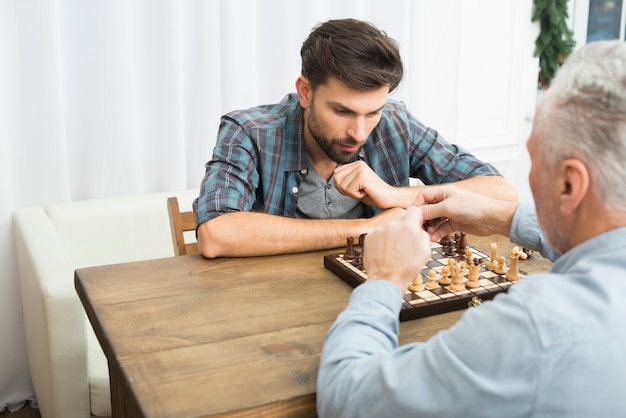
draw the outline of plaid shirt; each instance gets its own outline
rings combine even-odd
[[[304,138],[302,130],[303,111],[295,94],[289,94],[279,103],[229,113],[222,117],[217,141],[212,158],[206,165],[206,173],[201,186],[200,195],[193,203],[196,224],[198,225],[226,213],[236,211],[255,211],[290,217],[295,217],[300,183],[308,171],[309,163],[304,148]],[[394,186],[408,186],[410,177],[419,179],[425,184],[436,184],[456,181],[479,175],[499,175],[498,171],[492,166],[479,160],[461,147],[449,143],[435,131],[425,126],[410,114],[403,103],[388,99],[380,121],[370,135],[359,156],[387,183]],[[381,210],[373,207],[369,215]]]

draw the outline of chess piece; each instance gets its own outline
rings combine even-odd
[[[423,278],[422,277],[420,273],[412,282],[409,286],[409,290],[413,291],[414,292],[420,292],[424,290]]]
[[[440,239],[439,243],[444,247],[448,247],[454,244],[451,236],[451,234],[446,234]]]
[[[462,271],[462,267],[460,263],[456,263],[453,268],[452,277],[452,282],[449,287],[453,292],[457,292],[465,290],[465,285],[464,287],[463,281],[464,277]]]
[[[348,261],[349,262],[353,261],[355,259],[354,242],[354,238],[352,237],[347,237],[347,245],[343,256],[344,260]]]
[[[496,264],[497,250],[497,244],[494,242],[490,242],[490,247],[489,254],[490,260],[486,263],[485,264],[485,268],[491,271],[495,270],[497,263]]]
[[[363,266],[363,249],[360,247],[354,247],[354,254],[355,256],[353,261],[352,262],[353,265],[358,268],[362,268]]]
[[[468,247],[468,245],[466,233],[461,231],[457,233],[456,246],[458,255],[463,255],[465,251]]]
[[[498,256],[496,260],[497,264],[495,269],[495,273],[502,275],[503,275],[507,273],[507,271],[505,263],[505,257],[503,256]]]
[[[526,254],[526,258],[522,258],[524,259],[532,257],[533,251],[534,250],[526,248],[522,248],[523,253]]]
[[[449,233],[447,243],[448,245],[443,246],[443,253],[448,257],[453,257],[457,255],[456,243],[454,239]]]
[[[465,260],[469,263],[473,258],[473,251],[470,247],[466,248],[464,252]]]
[[[447,266],[443,266],[441,270],[441,276],[439,280],[439,284],[443,286],[447,286],[451,283],[450,272],[450,268]]]
[[[474,258],[469,263],[469,271],[468,280],[465,285],[470,288],[476,288],[480,287],[479,279],[480,277],[480,265],[483,261],[482,259]]]
[[[511,251],[510,262],[510,267],[506,275],[507,280],[512,281],[516,281],[520,278],[518,266],[518,261],[520,257],[520,254],[524,254],[516,245]]]
[[[364,244],[365,238],[367,234],[367,233],[360,234],[358,244],[361,248],[364,248]]]
[[[430,269],[428,273],[428,280],[425,285],[425,288],[430,290],[439,287],[439,284],[437,280],[437,275],[436,270],[432,269]]]

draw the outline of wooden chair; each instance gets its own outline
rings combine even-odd
[[[196,254],[200,252],[196,242],[185,243],[184,231],[195,231],[196,226],[192,211],[184,212],[180,212],[178,201],[177,197],[168,197],[167,202],[171,231],[175,254],[177,256]]]

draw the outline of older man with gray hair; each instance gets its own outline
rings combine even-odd
[[[527,144],[532,163],[529,179],[535,203],[513,203],[494,199],[449,186],[427,189],[406,212],[405,217],[367,235],[364,264],[370,279],[354,290],[349,305],[332,326],[323,349],[318,385],[318,410],[321,417],[384,416],[492,416],[497,417],[626,416],[626,362],[622,358],[626,350],[626,146],[626,43],[620,40],[589,43],[572,54],[558,72],[537,109],[532,132]],[[420,271],[430,252],[429,241],[458,230],[480,235],[495,234],[509,235],[512,241],[539,251],[556,260],[548,273],[530,275],[507,292],[464,313],[458,323],[425,342],[398,346],[398,318],[404,290]],[[421,228],[425,220],[444,220],[430,223],[426,231]]]

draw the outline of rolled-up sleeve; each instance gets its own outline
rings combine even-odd
[[[236,121],[224,116],[221,123],[217,141],[212,158],[206,165],[206,173],[201,185],[200,195],[194,203],[194,210],[196,226],[228,212],[250,210],[254,205],[259,178],[254,162],[258,151],[255,144],[240,125]]]

